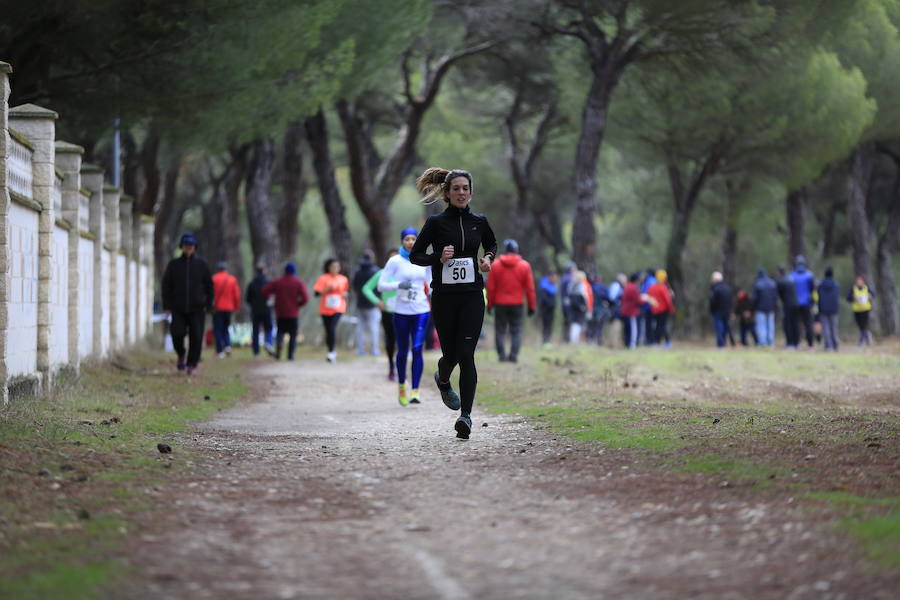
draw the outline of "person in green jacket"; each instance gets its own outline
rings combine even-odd
[[[389,365],[388,379],[392,382],[396,380],[394,357],[395,347],[395,335],[393,325],[393,314],[397,291],[387,291],[379,292],[377,288],[383,269],[382,267],[363,285],[362,292],[366,298],[380,309],[382,326],[384,331],[384,342]],[[389,250],[387,260],[399,253],[397,248]]]

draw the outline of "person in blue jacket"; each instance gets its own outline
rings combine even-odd
[[[778,297],[776,281],[767,275],[766,269],[759,267],[751,296],[751,301],[754,314],[758,345],[763,346],[773,346],[775,333],[775,313]]]
[[[819,318],[822,328],[825,350],[838,351],[839,342],[838,327],[838,317],[840,301],[840,290],[838,282],[833,277],[833,269],[829,266],[825,271],[824,279],[818,285],[818,300]]]
[[[795,260],[795,270],[790,274],[795,286],[796,304],[794,309],[795,321],[798,335],[801,322],[809,348],[813,347],[814,339],[812,310],[813,300],[813,293],[815,289],[815,279],[813,274],[807,267],[806,260],[803,255],[798,255]]]
[[[542,325],[542,342],[545,346],[550,343],[558,293],[558,285],[559,275],[555,272],[551,272],[541,278],[538,288],[538,304],[540,317]]]

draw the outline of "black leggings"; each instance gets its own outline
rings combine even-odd
[[[395,345],[395,335],[393,323],[393,312],[382,311],[381,316],[382,325],[385,336],[384,340],[386,353],[389,366],[389,372],[394,374],[395,365],[394,361]]]
[[[336,332],[338,321],[340,320],[342,313],[336,313],[332,315],[321,315],[326,335],[326,343],[329,352],[333,352],[336,344]]]
[[[474,358],[474,354],[481,332],[484,316],[484,294],[480,291],[434,294],[432,298],[432,315],[439,338],[443,357],[439,361],[439,377],[442,382],[448,382],[453,370],[459,364],[459,390],[461,401],[461,415],[471,415],[477,382],[477,372]]]
[[[186,334],[189,339],[186,364],[189,367],[196,367],[200,360],[205,326],[205,313],[202,309],[197,311],[185,313],[172,311],[172,320],[170,326],[170,331],[174,348],[180,361],[186,357],[184,339]]]

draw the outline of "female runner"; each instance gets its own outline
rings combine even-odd
[[[393,324],[397,346],[396,366],[399,388],[398,398],[401,406],[420,403],[419,389],[424,363],[422,353],[430,309],[427,293],[427,285],[431,278],[431,267],[424,267],[412,264],[409,260],[409,255],[417,237],[417,231],[410,226],[401,232],[401,246],[397,255],[388,260],[378,284],[379,292],[397,291],[394,306]],[[407,395],[406,378],[406,363],[410,348],[410,341],[412,341],[412,380],[411,391]]]
[[[428,218],[410,252],[410,260],[413,264],[432,267],[432,314],[440,341],[442,353],[435,379],[443,401],[452,410],[461,410],[455,428],[458,438],[469,439],[472,425],[471,416],[477,381],[474,353],[481,331],[484,315],[484,282],[481,272],[488,273],[498,250],[495,236],[485,216],[470,211],[469,204],[473,193],[472,176],[466,171],[431,167],[416,180],[418,191],[424,195],[423,202],[428,204],[441,197],[448,206],[443,212]],[[450,385],[450,374],[459,365],[459,396]],[[484,255],[478,259],[479,247],[483,247]],[[426,253],[431,246],[432,254]]]

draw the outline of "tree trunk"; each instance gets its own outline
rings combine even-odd
[[[123,193],[130,196],[135,199],[134,208],[136,214],[144,214],[140,202],[140,192],[138,182],[138,177],[141,167],[140,158],[137,151],[136,141],[130,130],[126,129],[122,133],[122,151],[123,173],[122,187]]]
[[[806,255],[805,240],[804,236],[805,230],[805,189],[800,189],[788,192],[785,203],[788,235],[788,265],[792,265],[795,258],[799,255]]]
[[[172,218],[175,212],[177,185],[181,164],[181,156],[176,156],[165,173],[165,182],[162,196],[155,214],[154,243],[154,253],[155,267],[157,271],[157,281],[161,281],[164,272],[171,255],[170,247],[176,240],[167,239],[166,233],[170,231]]]
[[[222,206],[222,222],[225,259],[231,266],[232,272],[241,282],[245,281],[245,272],[241,247],[242,231],[240,214],[241,196],[240,192],[247,170],[247,158],[249,151],[249,144],[229,148],[229,162],[221,179],[224,195]]]
[[[246,213],[254,262],[261,261],[270,265],[279,259],[278,240],[278,229],[275,222],[275,217],[270,198],[270,192],[275,163],[275,145],[273,139],[265,138],[254,141],[251,145],[251,153],[246,175],[245,200]]]
[[[306,119],[305,124],[306,131],[313,157],[313,164],[316,174],[321,198],[329,224],[333,252],[346,272],[351,266],[351,244],[350,235],[345,216],[345,209],[335,177],[329,149],[329,142],[324,113],[321,108],[316,114]]]
[[[303,138],[303,124],[298,121],[291,121],[288,125],[284,135],[284,163],[283,200],[278,223],[280,256],[282,260],[294,260],[297,249],[298,217],[307,189],[303,176],[303,159],[301,151],[301,145]]]
[[[871,272],[871,262],[869,248],[870,229],[866,206],[874,159],[874,144],[866,143],[857,147],[852,155],[847,204],[847,215],[853,252],[853,259],[854,275],[869,279]]]
[[[607,74],[595,74],[582,112],[581,129],[577,146],[573,176],[574,180],[575,206],[572,233],[572,253],[574,261],[582,269],[594,268],[596,260],[596,232],[594,220],[597,208],[596,200],[598,160],[607,121],[607,113],[612,90],[615,80]]]
[[[144,187],[139,198],[140,214],[150,215],[154,214],[154,209],[159,198],[161,178],[158,163],[158,158],[160,143],[160,136],[152,123],[140,152],[141,169],[144,175]]]
[[[876,258],[876,290],[878,294],[877,305],[882,335],[892,335],[898,332],[898,303],[896,285],[892,263],[892,259],[900,233],[900,173],[898,173],[897,182],[894,189],[894,199],[891,205],[887,224],[884,231],[878,240]]]
[[[747,187],[746,182],[735,183],[732,179],[725,180],[725,186],[728,191],[725,197],[725,235],[722,241],[722,275],[727,283],[734,288],[737,281],[737,234],[741,211],[741,201]]]

